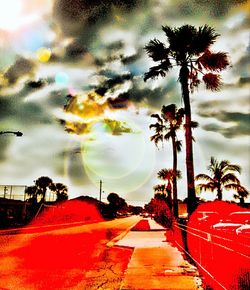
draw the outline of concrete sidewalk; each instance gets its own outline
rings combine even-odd
[[[179,250],[166,241],[165,233],[165,229],[154,221],[150,219],[146,219],[150,229],[146,231],[141,230],[137,231],[132,229],[125,237],[116,243],[116,246],[129,247],[134,248],[134,250],[123,280],[120,290],[163,290],[167,289],[171,290],[178,289],[201,289],[201,281],[197,269],[186,261]],[[143,221],[145,225],[145,218]]]

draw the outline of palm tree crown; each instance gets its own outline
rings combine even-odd
[[[228,190],[232,189],[238,191],[236,192],[241,192],[243,187],[240,184],[240,182],[235,173],[240,173],[241,171],[240,166],[232,164],[231,165],[229,161],[225,160],[220,161],[220,162],[213,157],[211,157],[210,163],[208,169],[212,176],[205,174],[198,174],[195,179],[198,181],[203,179],[206,183],[201,183],[196,186],[200,191],[204,190],[205,191],[209,190],[210,191],[217,191],[217,196],[218,200],[222,200],[223,189]]]
[[[187,65],[189,86],[192,89],[200,84],[199,74],[204,76],[202,78],[207,88],[213,90],[218,90],[221,84],[220,77],[216,72],[219,72],[225,69],[229,64],[227,54],[223,52],[219,52],[215,53],[210,51],[210,48],[220,34],[215,34],[215,30],[207,25],[202,26],[197,29],[191,25],[185,25],[178,28],[172,28],[168,26],[163,26],[162,29],[166,34],[168,41],[168,47],[162,42],[157,39],[153,39],[145,47],[148,54],[154,61],[159,62],[159,65],[151,67],[149,71],[145,74],[144,79],[145,81],[150,78],[156,78],[159,76],[165,77],[166,75],[173,66],[180,66]],[[179,77],[181,81],[182,76],[181,71]]]

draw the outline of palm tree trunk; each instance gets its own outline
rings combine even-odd
[[[193,155],[192,140],[191,117],[191,110],[189,92],[188,83],[188,79],[189,71],[186,63],[184,63],[181,68],[180,71],[179,79],[181,84],[182,90],[182,95],[184,103],[185,115],[185,131],[186,153],[186,160],[187,182],[187,209],[189,216],[195,210],[196,206],[196,197],[194,183],[194,174]]]
[[[217,196],[219,201],[223,200],[222,199],[222,191],[220,187],[218,187]]]
[[[173,181],[173,209],[174,217],[177,218],[178,218],[178,206],[177,189],[177,179],[176,175],[177,171],[177,153],[176,144],[176,140],[175,136],[172,136],[173,155],[173,174],[174,172]]]

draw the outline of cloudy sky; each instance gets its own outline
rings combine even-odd
[[[143,81],[143,74],[147,72],[152,63],[143,49],[150,39],[156,37],[165,41],[161,26],[166,25],[178,27],[184,24],[199,26],[207,24],[213,27],[220,36],[212,49],[216,51],[226,51],[230,57],[230,66],[222,75],[224,85],[220,92],[209,92],[201,85],[192,95],[193,119],[199,122],[200,126],[194,133],[196,141],[194,148],[195,174],[206,172],[211,155],[221,160],[225,159],[242,166],[241,183],[249,189],[250,149],[249,127],[250,79],[250,2],[241,0],[202,1],[160,0],[94,0],[90,1],[82,0],[9,0],[1,3],[0,16],[0,120],[0,131],[9,130],[22,131],[24,135],[20,138],[10,135],[0,135],[0,184],[15,184],[32,185],[34,179],[44,175],[49,176],[56,182],[62,182],[69,186],[70,197],[87,194],[97,198],[99,194],[99,180],[103,181],[103,199],[110,192],[116,192],[130,203],[149,201],[153,194],[152,186],[162,182],[157,180],[156,173],[162,168],[170,168],[172,163],[171,145],[166,144],[158,150],[149,140],[151,133],[148,127],[152,120],[149,115],[160,111],[162,105],[174,103],[178,106],[182,106],[180,87],[177,81],[178,72],[174,70],[164,79]],[[186,198],[184,151],[179,156],[179,168],[184,174],[178,185],[180,198]]]

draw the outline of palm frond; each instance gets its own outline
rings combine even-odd
[[[238,178],[232,173],[228,173],[224,175],[221,179],[221,183],[223,184],[227,184],[232,182],[238,184],[240,184],[240,182]]]
[[[206,174],[198,174],[197,176],[196,174],[195,180],[198,180],[196,181],[201,180],[202,180],[211,182],[215,180],[214,179],[208,175]]]
[[[222,83],[221,84],[221,79],[220,75],[211,73],[208,73],[203,76],[203,80],[206,86],[206,88],[212,91],[219,91]]]
[[[191,125],[190,123],[191,127],[192,128],[194,129],[199,127],[199,123],[195,121],[191,121]]]
[[[217,189],[216,185],[212,182],[209,182],[205,184],[199,184],[195,187],[201,192],[202,191],[213,191]]]
[[[168,56],[169,49],[167,49],[163,43],[157,39],[156,38],[152,40],[145,46],[145,49],[148,55],[155,61],[160,61],[164,60],[169,57]]]
[[[237,171],[235,172],[241,173],[241,167],[238,165],[232,164],[228,164],[227,169],[228,170],[233,171]]]
[[[152,119],[153,118],[156,118],[159,123],[162,124],[163,122],[162,118],[158,115],[160,114],[151,114]]]
[[[247,198],[249,194],[250,194],[248,190],[244,187],[241,185],[237,183],[233,183],[226,185],[224,188],[227,190],[235,190],[237,192],[237,196],[245,198],[246,196]]]
[[[168,141],[171,137],[172,136],[172,132],[170,131],[169,131],[164,135],[164,139]]]
[[[215,41],[219,35],[220,34],[216,34],[214,28],[211,27],[207,25],[206,25],[199,27],[199,28],[193,38],[192,45],[192,50],[194,55],[198,55],[201,53],[202,53],[208,49]]]
[[[178,140],[176,142],[176,148],[177,152],[181,152],[182,148],[182,141]]]
[[[163,143],[163,138],[162,134],[156,134],[150,137],[150,141],[154,142],[157,147],[158,147],[158,143]]]
[[[208,50],[206,50],[197,60],[206,70],[217,71],[221,71],[226,68],[229,64],[228,56],[227,53],[223,52],[221,52],[213,53]]]
[[[144,79],[145,83],[148,79],[155,79],[159,77],[159,76],[164,77],[166,76],[166,71],[164,71],[162,67],[160,66],[162,65],[157,65],[159,66],[154,66],[150,68],[148,72],[144,74]]]

